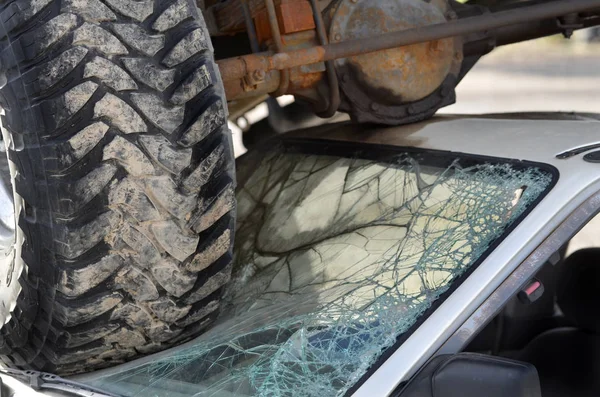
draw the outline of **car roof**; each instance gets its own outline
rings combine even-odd
[[[384,127],[354,124],[350,122],[331,124],[289,133],[287,137],[379,144],[458,152],[489,156],[542,162],[559,167],[565,162],[555,157],[559,153],[587,145],[600,144],[600,115],[569,113],[511,113],[474,116],[468,115],[438,115],[424,122],[395,127]]]

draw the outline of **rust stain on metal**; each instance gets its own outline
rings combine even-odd
[[[280,81],[280,75],[279,71],[271,71],[266,73],[263,79],[258,84],[253,84],[245,78],[236,79],[225,81],[223,82],[226,95],[229,101],[261,95],[265,95],[275,91],[279,87]]]
[[[280,33],[284,35],[304,31],[313,30],[315,26],[311,7],[308,1],[304,0],[283,0],[274,5],[277,21],[280,29]],[[263,42],[273,37],[270,27],[269,15],[266,9],[257,13],[255,19],[255,23],[257,31],[258,41]]]
[[[272,53],[252,54],[217,61],[223,81],[233,80],[242,78],[257,69],[262,69],[266,71],[287,69],[289,68],[321,62],[324,60],[326,53],[323,46],[316,46],[310,48],[276,54]]]
[[[251,94],[270,94],[277,93],[278,87],[275,83],[274,75],[279,73],[277,68],[268,61],[273,59],[286,58],[286,52],[275,54],[271,53],[267,54],[253,54],[241,57],[218,61],[219,68],[224,82],[226,95],[229,101],[249,96]],[[314,64],[294,67],[289,69],[289,83],[285,93],[293,94],[301,90],[315,87],[324,77],[325,67],[324,63],[312,63]],[[316,31],[310,30],[281,36],[284,50],[293,51],[304,48],[312,48],[317,42]],[[277,82],[281,83],[281,78],[276,78]]]
[[[290,95],[298,91],[314,87],[315,85],[323,79],[324,73],[322,72],[310,73],[306,73],[300,70],[300,67],[291,69],[290,77],[290,84],[288,92]]]
[[[362,55],[350,58],[349,62],[354,66],[359,78],[373,91],[381,90],[385,92],[385,98],[390,99],[388,94],[392,94],[395,103],[411,102],[419,100],[430,94],[441,85],[451,68],[454,49],[454,42],[450,39],[446,39],[427,44],[417,44],[397,49],[385,50],[367,55]],[[440,50],[430,51],[431,46]]]
[[[272,0],[264,0],[266,5],[268,20],[273,41],[274,46],[277,53],[280,53],[284,51],[284,45],[282,40],[280,26],[277,17],[274,1]],[[280,85],[273,95],[278,96],[285,94],[287,92],[289,85],[289,71],[286,67],[280,70]]]
[[[309,48],[283,53],[276,54],[269,58],[269,66],[274,69],[282,69],[321,62],[326,61],[326,50],[322,45]]]
[[[267,11],[262,9],[256,16],[254,20],[257,36],[259,43],[263,43],[272,37],[268,16]]]
[[[364,90],[385,103],[399,104],[417,101],[424,98],[436,90],[447,76],[453,63],[455,39],[447,38],[369,53],[352,56],[342,61],[338,61],[339,65],[347,63],[351,72]],[[361,0],[357,3],[350,0],[343,0],[338,7],[331,24],[331,34],[335,40],[345,42],[370,37],[374,35],[392,33],[445,22],[444,11],[432,3],[427,3],[420,0]],[[364,42],[358,42],[358,47],[365,51]]]
[[[245,92],[243,85],[243,83],[241,79],[238,80],[234,80],[224,81],[223,83],[227,98],[233,98],[230,100],[241,98]]]
[[[284,0],[277,9],[277,14],[282,29],[282,33],[287,34],[314,29],[315,25],[311,7],[308,1],[304,0]]]
[[[318,64],[307,65],[295,67],[290,69],[290,86],[288,90],[288,94],[293,94],[298,91],[314,87],[324,77],[325,67],[324,63],[316,63]],[[283,36],[286,51],[295,50],[305,48],[310,48],[318,43],[317,35],[315,30],[310,30],[287,35]]]
[[[227,34],[245,31],[245,22],[243,10],[239,0],[227,0],[222,2],[218,2],[214,0],[206,0],[211,2],[205,5],[208,9],[207,11],[213,15],[219,33]],[[301,22],[301,26],[309,26],[305,24],[313,23],[313,25],[310,29],[314,29],[314,22],[312,18],[312,14],[308,14],[310,19],[306,18],[305,13],[306,4],[310,4],[305,0],[281,0],[280,23],[287,25],[283,33],[290,33],[303,30],[299,27],[294,29],[293,25]],[[260,14],[265,12],[266,8],[264,0],[248,0],[248,8],[252,17],[257,18]],[[320,5],[324,7],[329,3],[320,1]],[[289,18],[288,22],[284,22],[282,18]],[[287,3],[293,4],[291,7],[285,4]]]
[[[244,56],[217,61],[223,81],[227,81],[240,79],[251,73],[255,70],[261,69],[266,71],[275,69],[271,67],[269,60],[271,58],[267,55],[261,54],[252,54]]]

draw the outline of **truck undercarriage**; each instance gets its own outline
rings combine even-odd
[[[337,111],[347,112],[354,121],[393,125],[411,123],[429,118],[439,109],[455,102],[455,88],[481,57],[499,46],[557,34],[570,38],[574,30],[600,25],[600,10],[598,2],[593,0],[515,1],[473,1],[464,3],[440,0],[336,0],[332,1],[312,0],[231,0],[202,6],[216,50],[216,55],[231,113],[239,114],[269,96],[289,94],[309,104],[314,112],[321,117],[331,117]]]

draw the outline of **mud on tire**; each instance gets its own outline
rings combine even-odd
[[[17,234],[24,242],[16,259],[24,268],[10,280],[1,280],[1,288],[20,287],[16,302],[3,302],[5,323],[0,332],[0,360],[7,365],[68,374],[106,367],[180,343],[201,333],[217,315],[222,286],[229,280],[234,211],[233,157],[226,122],[226,105],[208,34],[194,7],[186,0],[5,0],[0,6],[0,61],[5,84],[0,91],[6,140],[9,144],[8,156],[14,165]]]

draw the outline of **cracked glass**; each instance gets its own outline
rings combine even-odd
[[[399,148],[382,156],[376,151],[333,155],[322,148],[317,155],[308,147],[283,146],[243,159],[239,168],[238,215],[233,275],[221,302],[221,314],[215,325],[183,349],[132,365],[122,372],[99,377],[92,383],[99,388],[130,396],[304,396],[319,397],[344,395],[402,335],[412,332],[415,324],[473,265],[478,263],[505,232],[550,186],[553,178],[549,171],[534,165],[435,152],[403,152]]]

